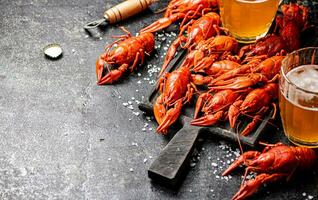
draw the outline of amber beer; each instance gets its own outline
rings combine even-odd
[[[233,37],[237,39],[241,42],[253,42],[257,39],[265,35],[268,31],[272,23],[279,5],[280,0],[219,0],[221,15],[223,26],[227,28]]]
[[[302,145],[312,147],[318,147],[318,78],[318,65],[303,65],[293,69],[286,74],[286,78],[290,81],[290,84],[285,84],[281,85],[280,98],[280,110],[285,133],[290,140],[298,145]]]

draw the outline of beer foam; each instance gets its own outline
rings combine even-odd
[[[317,93],[318,93],[318,65],[303,65],[288,72],[286,76],[289,80],[299,88],[303,89],[310,92]],[[294,87],[290,87],[286,85],[285,88],[284,95],[288,101],[297,106],[307,110],[313,110],[317,111],[318,109],[318,95],[306,92],[298,89]]]
[[[318,65],[304,65],[290,71],[286,76],[288,79],[298,87],[308,91],[318,93]]]

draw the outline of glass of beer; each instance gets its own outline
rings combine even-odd
[[[282,0],[219,0],[221,19],[224,27],[229,30],[230,34],[240,42],[243,43],[250,43],[254,42],[258,39],[266,35],[275,17],[279,5]]]
[[[297,145],[309,147],[318,147],[318,48],[314,47],[301,49],[290,54],[283,60],[281,70],[279,103],[281,116],[285,133],[290,141]]]

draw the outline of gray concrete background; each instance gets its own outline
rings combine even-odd
[[[110,26],[96,38],[87,37],[82,28],[85,23],[100,18],[104,10],[116,4],[118,0],[105,1],[99,0],[88,1],[82,0],[55,1],[51,0],[0,0],[0,145],[0,199],[228,199],[238,190],[243,172],[239,171],[227,180],[218,177],[227,165],[227,161],[233,158],[236,146],[227,147],[223,141],[208,139],[202,144],[192,163],[190,171],[179,190],[175,191],[163,187],[151,182],[147,176],[147,168],[169,140],[155,133],[156,124],[141,114],[137,116],[132,112],[138,112],[137,105],[131,98],[142,101],[142,96],[146,96],[152,85],[145,79],[150,78],[145,67],[134,73],[121,83],[110,86],[96,86],[95,62],[106,44],[113,40],[110,36],[122,34],[117,26]],[[286,184],[276,184],[261,190],[255,197],[263,199],[305,199],[311,195],[318,199],[318,176],[310,174],[305,180],[299,180]],[[134,33],[160,16],[148,11],[122,24]],[[64,53],[60,60],[52,61],[45,58],[42,52],[43,46],[53,42],[61,43]],[[148,60],[150,64],[159,66],[162,61],[160,57],[165,50],[162,48],[158,50],[159,58],[153,57]],[[132,101],[134,110],[127,109],[122,103]],[[159,7],[164,6],[167,1],[161,1]],[[145,123],[149,124],[143,132]],[[166,40],[161,44],[166,47]]]

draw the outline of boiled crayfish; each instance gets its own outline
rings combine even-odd
[[[246,198],[254,194],[259,188],[263,184],[277,181],[283,179],[289,180],[296,172],[312,169],[315,165],[317,158],[315,151],[311,149],[303,147],[297,147],[287,146],[281,143],[271,145],[269,144],[263,144],[266,146],[262,153],[258,151],[249,151],[242,154],[237,160],[232,163],[229,167],[222,175],[225,176],[232,172],[236,168],[242,164],[246,166],[245,174],[243,183],[239,191],[233,196],[232,200],[241,200]],[[251,180],[245,181],[246,175],[251,172],[261,173]]]
[[[167,73],[159,79],[159,89],[160,95],[156,100],[154,104],[154,114],[155,118],[159,125],[156,132],[165,134],[168,132],[168,128],[177,120],[181,113],[182,107],[185,104],[191,101],[195,88],[191,83],[191,74],[189,68],[182,67],[170,73]]]
[[[128,35],[119,36],[118,40],[105,48],[105,52],[100,56],[96,63],[97,84],[101,85],[106,84],[110,84],[116,81],[123,76],[123,75],[129,68],[131,72],[136,69],[137,65],[144,63],[145,55],[149,55],[153,52],[155,44],[155,39],[153,33],[145,33],[138,35],[140,36],[133,37],[130,32],[123,28],[122,28]],[[104,74],[104,69],[105,67],[108,73]],[[113,49],[112,48],[116,43],[117,47]]]
[[[140,33],[152,32],[153,33],[168,27],[169,26],[173,23],[181,19],[183,19],[181,25],[181,27],[187,22],[192,19],[198,18],[204,14],[211,11],[216,10],[218,5],[218,1],[216,0],[171,0],[166,10],[165,14],[163,18],[161,18],[150,25],[141,30]]]
[[[210,68],[213,63],[219,60],[223,60],[230,56],[230,55],[235,53],[238,47],[238,43],[233,37],[221,35],[217,35],[217,36],[209,38],[209,39],[201,41],[194,49],[190,51],[181,65],[191,69],[195,72],[197,72]]]
[[[239,53],[239,57],[245,60],[249,60],[254,56],[262,55],[273,56],[277,54],[284,54],[285,51],[290,52],[296,50],[300,48],[301,44],[300,40],[301,32],[308,27],[308,9],[305,7],[297,4],[291,3],[292,4],[282,5],[281,7],[283,16],[277,16],[276,21],[276,29],[279,29],[278,35],[270,34],[265,37],[258,40],[255,44],[249,45],[242,47]]]
[[[219,85],[223,85],[226,83],[230,83],[239,82],[245,79],[249,81],[254,79],[257,77],[254,75],[249,74],[251,73],[258,73],[259,75],[263,75],[260,80],[265,80],[267,79],[273,81],[277,79],[281,65],[282,61],[284,58],[284,56],[274,56],[269,58],[266,57],[268,56],[257,56],[257,57],[253,59],[246,64],[242,65],[241,66],[228,71],[222,74],[216,78],[211,81],[209,85],[211,87]],[[242,75],[250,76],[255,78],[250,79],[247,77],[242,76]],[[240,78],[238,80],[238,77],[242,77]]]
[[[211,12],[209,12],[198,19],[196,20],[192,20],[187,24],[185,26],[181,27],[181,31],[178,37],[171,45],[168,50],[160,73],[159,76],[163,73],[168,66],[170,62],[173,58],[174,57],[179,46],[184,49],[190,49],[196,46],[199,42],[207,39],[218,34],[219,30],[218,30],[221,22],[220,17],[217,13]],[[187,28],[187,36],[183,35],[183,34]],[[182,43],[186,43],[183,46]]]
[[[194,120],[191,121],[191,125],[200,126],[210,126],[221,120],[221,119],[226,117],[227,109],[236,101],[241,98],[241,94],[243,91],[226,90],[222,90],[214,94],[214,95],[208,92],[204,93],[201,94],[198,98],[195,109]],[[197,118],[200,111],[204,112],[204,116],[200,118]]]
[[[232,104],[229,109],[229,118],[230,126],[234,128],[237,119],[240,114],[250,115],[254,115],[252,122],[249,123],[241,133],[241,135],[245,136],[249,134],[256,126],[262,120],[262,116],[268,111],[270,105],[272,104],[274,108],[273,117],[276,111],[276,107],[273,102],[278,96],[278,83],[269,83],[263,87],[252,90],[245,98],[244,100],[241,99]]]
[[[290,4],[282,5],[281,8],[283,15],[282,17],[278,16],[276,19],[276,23],[278,28],[279,28],[279,34],[282,38],[283,40],[286,44],[286,50],[289,52],[299,49],[301,45],[300,39],[301,33],[304,29],[308,28],[308,10],[306,7],[293,3]]]

